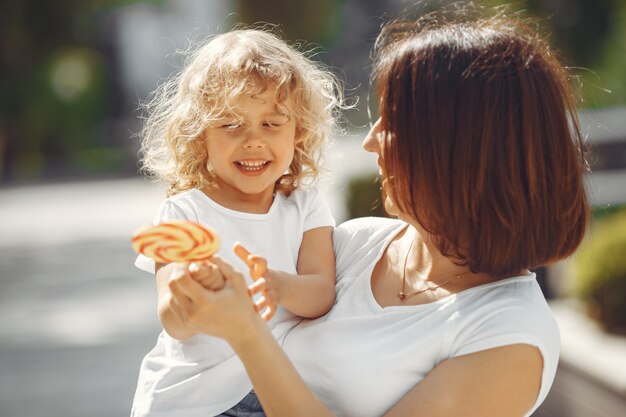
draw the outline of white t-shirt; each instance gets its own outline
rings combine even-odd
[[[541,389],[533,410],[544,400],[553,381],[558,361],[560,343],[558,327],[533,274],[508,279],[475,287],[426,305],[381,307],[374,298],[371,288],[371,275],[374,267],[393,238],[406,227],[406,223],[396,220],[373,218],[363,218],[346,222],[336,228],[333,235],[337,266],[337,291],[335,305],[326,315],[314,320],[304,320],[287,334],[283,342],[283,348],[303,378],[320,399],[338,416],[365,417],[382,416],[438,364],[446,359],[499,346],[522,343],[536,346],[543,356],[543,371]]]
[[[167,416],[206,417],[221,413],[239,402],[251,389],[251,384],[242,364],[225,340],[204,335],[197,335],[183,341],[172,339],[164,330],[159,336],[156,346],[142,361],[137,388],[133,404],[132,417],[163,417]],[[289,197],[278,192],[268,212],[264,214],[254,214],[235,211],[219,205],[199,190],[190,190],[171,197],[164,201],[154,220],[155,224],[168,220],[187,219],[212,227],[219,234],[221,245],[218,254],[245,274],[249,282],[248,268],[232,251],[233,244],[239,241],[250,251],[266,258],[271,268],[296,275],[297,260],[304,232],[315,228],[334,226],[334,220],[326,202],[315,188],[294,190]],[[268,323],[275,337],[280,341],[286,332],[302,319],[279,306],[275,315]],[[136,266],[154,274],[154,262],[141,254],[136,261]]]

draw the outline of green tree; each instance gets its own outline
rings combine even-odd
[[[582,83],[583,107],[593,108],[622,105],[626,105],[626,2],[622,0],[526,0],[512,3],[512,7],[521,10],[525,10],[541,18],[545,25],[544,29],[551,35],[553,42],[560,51],[567,65],[572,67]],[[489,1],[491,4],[506,5],[509,1]]]

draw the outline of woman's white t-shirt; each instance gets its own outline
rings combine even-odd
[[[221,413],[238,403],[253,388],[240,360],[224,340],[204,335],[197,335],[183,341],[172,339],[164,330],[159,336],[156,345],[142,361],[131,417],[163,417],[167,416],[208,417]],[[199,190],[195,189],[178,194],[165,200],[154,220],[155,225],[163,221],[186,219],[212,227],[219,235],[221,242],[218,254],[246,275],[247,280],[251,283],[246,265],[234,254],[232,249],[235,242],[240,242],[250,251],[266,258],[271,268],[295,275],[300,247],[304,232],[319,227],[334,227],[335,221],[327,204],[316,188],[295,189],[289,196],[277,193],[268,212],[264,214],[251,214],[228,209],[216,203]],[[274,316],[268,323],[275,337],[280,341],[286,332],[302,319],[279,306]],[[141,254],[136,261],[136,266],[154,274],[154,262]]]
[[[429,304],[410,306],[381,307],[374,298],[371,288],[371,276],[374,267],[393,238],[406,227],[406,223],[396,220],[373,218],[363,218],[347,222],[334,229],[334,240],[337,268],[337,291],[335,304],[329,313],[315,320],[305,320],[289,332],[283,342],[283,348],[305,381],[322,401],[339,416],[362,417],[381,417],[438,364],[449,358],[510,344],[529,344],[538,348],[544,358],[541,389],[533,410],[544,400],[553,381],[558,361],[560,343],[558,327],[533,274],[511,278],[469,289]]]

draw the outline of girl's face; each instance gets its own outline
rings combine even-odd
[[[295,147],[296,123],[289,100],[284,101],[278,106],[274,99],[275,87],[270,87],[260,94],[248,94],[240,96],[233,105],[236,115],[226,115],[207,130],[207,149],[210,163],[216,178],[216,184],[220,190],[222,197],[232,201],[248,201],[257,197],[263,199],[271,198],[274,191],[275,182],[287,171],[293,159]]]
[[[392,197],[394,194],[392,183],[384,170],[384,151],[385,135],[381,128],[381,119],[379,118],[371,128],[363,142],[363,147],[366,151],[375,153],[379,156],[377,162],[379,167],[382,180],[382,186],[385,198],[384,205],[386,211],[390,214],[402,218],[401,214],[393,201]]]

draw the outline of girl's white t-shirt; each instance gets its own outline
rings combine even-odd
[[[234,406],[251,390],[252,386],[241,362],[226,342],[220,339],[204,335],[197,335],[183,341],[172,339],[164,330],[159,336],[156,346],[143,359],[140,369],[138,384],[133,403],[131,417],[163,417],[167,416],[204,417],[216,415]],[[268,212],[264,214],[256,214],[240,212],[223,207],[212,200],[200,190],[195,189],[172,196],[163,202],[154,220],[154,224],[169,220],[187,219],[212,227],[219,235],[221,242],[218,254],[246,275],[246,279],[251,283],[247,267],[232,251],[235,242],[240,242],[250,251],[266,258],[271,268],[295,275],[300,245],[305,232],[318,227],[334,227],[335,221],[325,200],[315,188],[295,189],[288,197],[278,192]],[[286,332],[302,319],[279,306],[275,315],[268,323],[276,339],[280,341]],[[134,264],[141,269],[154,273],[154,261],[140,254]]]
[[[510,344],[528,344],[537,347],[543,356],[543,370],[541,388],[536,403],[527,415],[531,414],[545,398],[554,379],[559,355],[560,341],[558,327],[533,274],[510,278],[472,288],[426,305],[381,307],[374,298],[371,288],[371,275],[374,267],[393,238],[408,225],[402,221],[376,218],[363,218],[346,222],[335,229],[334,240],[337,269],[337,291],[335,304],[329,313],[317,319],[303,321],[289,332],[283,342],[283,348],[303,378],[321,400],[338,416],[363,417],[382,416],[442,361],[458,356]]]

